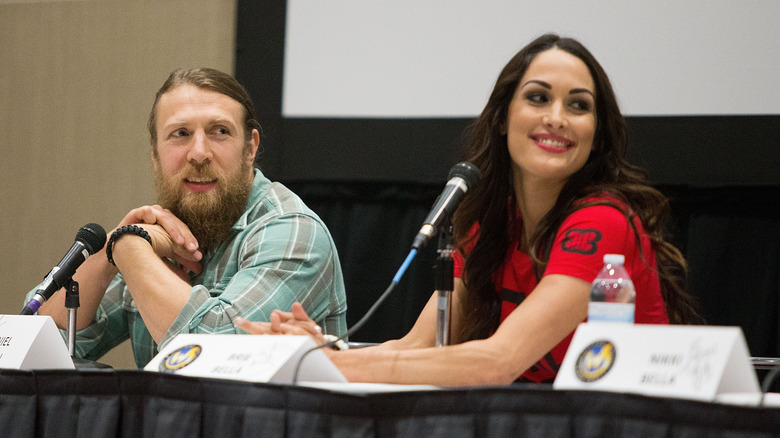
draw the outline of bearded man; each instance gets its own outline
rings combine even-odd
[[[75,357],[94,361],[129,337],[137,366],[142,369],[170,339],[181,333],[244,333],[232,323],[238,317],[252,321],[269,321],[272,310],[290,308],[294,302],[300,302],[325,333],[341,336],[346,330],[346,298],[337,250],[325,225],[295,194],[279,183],[273,183],[252,165],[260,142],[259,125],[254,114],[254,106],[246,89],[231,76],[208,68],[174,70],[157,93],[148,122],[152,160],[159,205],[143,206],[129,211],[112,232],[103,250],[87,259],[74,276],[80,287],[80,308],[77,314]],[[68,316],[62,289],[41,306],[37,314],[50,315],[61,330],[67,328]]]

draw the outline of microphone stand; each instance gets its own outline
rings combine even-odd
[[[438,296],[437,303],[436,346],[441,347],[450,344],[450,326],[452,293],[454,286],[453,273],[454,269],[453,264],[452,254],[454,250],[452,240],[452,226],[449,217],[442,225],[440,231],[438,252],[439,256],[434,267],[435,277],[435,288]]]
[[[75,341],[76,323],[77,309],[80,305],[79,296],[79,283],[71,279],[65,284],[66,293],[65,302],[65,306],[68,310],[68,321],[67,332],[69,352],[72,358],[75,353]]]

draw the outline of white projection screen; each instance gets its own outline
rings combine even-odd
[[[515,52],[535,37],[549,31],[579,39],[594,53],[610,76],[625,115],[738,114],[780,114],[780,71],[777,53],[780,42],[780,1],[768,0],[613,1],[421,0],[369,1],[361,0],[288,0],[284,74],[283,115],[295,117],[457,117],[478,115],[501,68]]]

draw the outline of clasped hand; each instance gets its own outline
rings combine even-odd
[[[202,269],[200,262],[202,257],[197,240],[186,225],[169,210],[156,205],[138,207],[130,211],[117,226],[117,228],[125,225],[134,224],[148,232],[151,239],[152,247],[156,254],[164,260],[170,269],[185,281],[189,281],[188,272],[200,273]],[[179,264],[172,263],[171,259]]]
[[[299,302],[293,303],[290,313],[276,309],[272,311],[270,317],[270,322],[258,322],[250,321],[240,317],[235,317],[234,322],[237,327],[249,333],[256,334],[285,335],[308,335],[312,337],[318,345],[323,345],[326,341],[323,335],[321,327],[314,322],[307,314],[303,307]]]

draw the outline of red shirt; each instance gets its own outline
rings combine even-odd
[[[624,215],[614,207],[599,205],[586,207],[576,211],[565,220],[556,235],[555,240],[544,275],[557,274],[567,275],[591,282],[602,268],[604,254],[624,254],[625,266],[635,286],[636,291],[635,310],[635,323],[669,324],[661,294],[659,280],[656,271],[656,258],[649,239],[637,217],[633,220],[639,233],[642,251],[640,255],[635,234]],[[495,273],[493,281],[502,301],[501,322],[534,290],[538,284],[530,257],[514,245],[503,265]],[[522,381],[551,383],[555,377],[572,338],[573,331],[518,379]],[[454,259],[454,276],[462,277],[464,261],[456,252]]]

